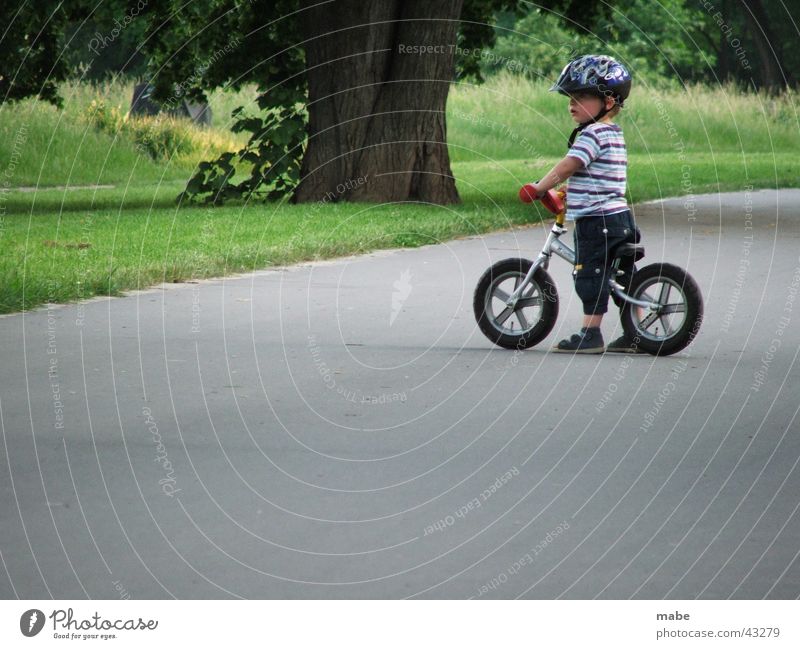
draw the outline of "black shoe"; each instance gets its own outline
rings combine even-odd
[[[611,353],[638,354],[642,354],[647,353],[637,347],[638,346],[624,335],[623,335],[607,345],[606,352]]]
[[[601,331],[599,327],[594,327],[588,328],[584,327],[579,334],[573,334],[569,340],[565,339],[560,341],[551,351],[558,353],[570,353],[599,354],[603,353],[605,349]]]

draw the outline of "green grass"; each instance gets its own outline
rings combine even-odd
[[[689,153],[742,152],[746,154],[762,152],[794,152],[800,149],[800,119],[797,93],[791,91],[777,98],[755,93],[743,94],[730,85],[713,88],[697,86],[681,91],[636,87],[617,121],[623,128],[629,153],[673,153],[680,142]],[[566,97],[548,91],[548,85],[540,82],[534,83],[514,75],[498,75],[482,86],[458,85],[451,90],[448,103],[448,138],[453,160],[471,160],[478,154],[501,159],[537,158],[562,155],[569,135],[574,125],[568,115]]]
[[[35,185],[39,172],[53,184],[113,183],[114,189],[41,190],[36,192],[2,191],[0,199],[0,313],[28,309],[49,301],[63,302],[95,295],[112,295],[157,283],[216,276],[301,261],[364,252],[379,248],[410,247],[532,223],[550,215],[516,202],[516,191],[521,183],[539,178],[563,154],[566,136],[571,128],[563,98],[546,92],[546,87],[503,76],[482,87],[454,87],[448,109],[449,143],[462,204],[455,206],[332,204],[323,207],[277,203],[177,209],[173,197],[182,190],[192,160],[160,165],[138,155],[131,142],[89,129],[79,116],[98,91],[79,86],[73,89],[76,100],[61,114],[40,104],[0,108],[8,119],[0,121],[0,173],[8,167],[15,131],[21,123],[27,124],[27,140],[19,150],[10,182]],[[796,186],[800,168],[795,153],[800,147],[792,94],[768,102],[764,96],[735,94],[731,89],[708,90],[694,89],[687,95],[656,93],[638,98],[621,120],[629,145],[629,200],[635,202],[682,194],[740,190],[748,183],[758,188]],[[126,91],[112,84],[104,89],[110,103]],[[672,120],[673,132],[661,117],[666,111]],[[678,156],[677,142],[683,147],[684,159]]]
[[[86,116],[92,101],[102,102],[110,108],[117,108],[124,114],[129,106],[133,88],[133,83],[111,82],[99,85],[69,83],[62,86],[63,110],[33,99],[10,105],[0,105],[0,169],[6,170],[13,160],[13,173],[7,177],[11,186],[77,186],[101,184],[147,184],[164,180],[187,180],[198,161],[209,158],[220,152],[220,137],[230,142],[229,150],[242,145],[246,138],[229,132],[231,110],[239,104],[250,102],[256,90],[250,87],[237,93],[214,92],[209,98],[213,117],[213,131],[208,132],[184,122],[177,135],[184,140],[191,140],[196,154],[192,157],[173,155],[162,161],[154,161],[147,155],[141,154],[132,138],[114,135],[94,127]]]

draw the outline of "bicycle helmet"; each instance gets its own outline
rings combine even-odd
[[[617,105],[622,106],[631,91],[632,76],[625,66],[610,56],[589,54],[579,57],[571,61],[565,66],[556,82],[550,89],[567,96],[588,92],[602,98],[608,96],[612,97]],[[578,126],[573,132],[569,141],[569,146],[571,146],[578,132],[588,125],[602,118],[609,110],[604,105],[598,113],[590,120]]]

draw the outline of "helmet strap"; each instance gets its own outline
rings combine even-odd
[[[611,109],[607,109],[605,106],[605,101],[603,101],[603,106],[599,112],[591,119],[578,125],[572,132],[568,141],[568,148],[571,148],[579,132],[589,125],[595,123],[606,115]]]

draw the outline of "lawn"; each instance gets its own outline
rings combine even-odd
[[[113,85],[92,89],[68,85],[72,98],[63,112],[31,102],[0,108],[0,172],[9,183],[0,195],[0,313],[98,295],[112,295],[158,283],[215,276],[301,261],[403,246],[416,246],[500,229],[539,223],[547,214],[516,201],[516,190],[521,183],[539,178],[563,153],[570,126],[562,98],[546,92],[546,87],[511,77],[500,77],[480,87],[454,86],[448,108],[449,145],[462,203],[456,206],[347,204],[241,204],[218,208],[176,207],[174,201],[194,165],[206,152],[157,162],[141,154],[131,142],[95,129],[82,118],[92,98],[121,104],[127,89]],[[686,92],[654,91],[629,108],[621,120],[629,146],[629,198],[632,203],[673,195],[740,190],[747,184],[760,188],[797,185],[800,129],[786,126],[793,118],[794,95],[771,99],[758,95],[743,95],[727,87],[714,90],[694,88]],[[215,130],[224,135],[225,110],[250,97],[245,90],[238,96],[217,95]],[[14,189],[28,185],[92,185],[101,183],[114,186],[108,189]]]

